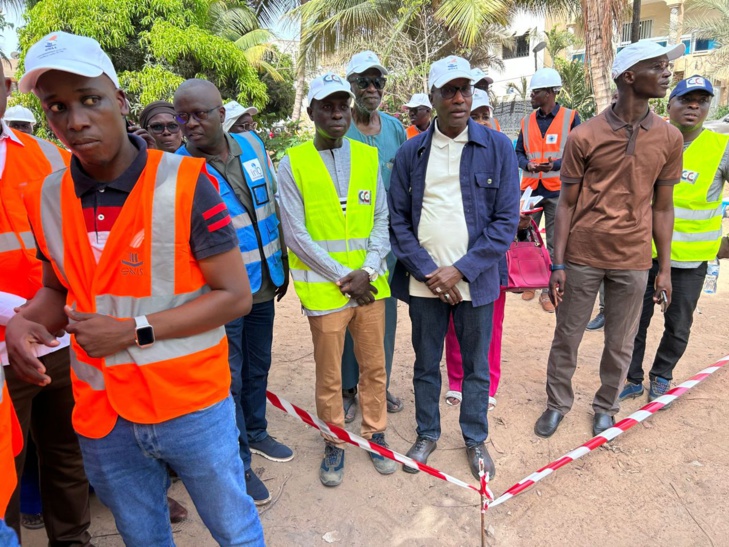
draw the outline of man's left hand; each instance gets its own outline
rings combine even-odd
[[[666,273],[659,270],[654,283],[655,291],[653,297],[654,303],[659,303],[661,299],[661,291],[666,291],[666,308],[670,305],[672,297],[672,287],[670,271]]]
[[[434,295],[439,296],[444,293],[448,293],[457,283],[463,279],[463,274],[454,266],[446,266],[444,267],[440,267],[431,273],[426,275],[427,280],[426,283],[428,287]]]
[[[288,288],[290,279],[289,278],[289,267],[288,256],[283,256],[282,258],[284,278],[282,286],[276,288],[275,291],[276,301],[278,302],[286,295]]]
[[[65,306],[64,310],[70,321],[65,331],[74,335],[77,342],[90,357],[103,358],[125,349],[135,343],[136,335],[136,326],[133,319],[126,319],[120,320],[111,316],[94,313],[84,313],[73,310],[70,306]]]

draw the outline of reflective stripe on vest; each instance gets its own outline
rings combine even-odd
[[[311,238],[337,262],[352,270],[361,268],[367,256],[367,244],[374,225],[374,210],[376,201],[378,158],[376,149],[348,138],[351,155],[351,166],[346,215],[342,211],[337,191],[323,160],[311,141],[288,150],[293,176],[303,200],[306,228]],[[290,265],[295,289],[304,307],[309,310],[322,311],[338,309],[346,305],[350,299],[343,295],[335,283],[314,272],[293,253],[289,253]],[[386,274],[380,275],[372,284],[379,290],[376,299],[389,297],[390,291]],[[386,270],[386,265],[381,265],[382,272]]]
[[[674,187],[674,228],[671,246],[671,260],[679,262],[701,262],[715,259],[720,246],[722,233],[721,207],[722,203],[721,191],[715,196],[709,196],[719,166],[729,144],[729,135],[718,134],[709,130],[705,130],[688,146],[683,155],[683,172],[681,182]],[[654,256],[658,255],[654,246]]]
[[[17,234],[14,232],[6,232],[4,233],[0,233],[0,252],[6,252],[20,250],[24,248],[29,249],[34,249],[35,244],[32,232],[24,232]]]
[[[542,137],[537,121],[537,110],[522,119],[521,126],[524,147],[529,161],[541,163],[562,158],[568,134],[576,113],[572,110],[561,106],[544,135]],[[523,190],[531,186],[535,191],[540,181],[547,190],[555,191],[561,188],[559,171],[540,172],[534,173],[523,170],[521,188]],[[547,142],[552,136],[556,137],[554,142]]]
[[[240,157],[241,169],[255,209],[250,213],[243,205],[230,184],[220,172],[208,163],[208,172],[218,180],[221,195],[231,216],[231,222],[238,236],[239,248],[246,267],[252,292],[256,293],[261,287],[262,280],[261,251],[266,258],[269,275],[275,286],[282,286],[284,279],[284,274],[278,227],[279,221],[276,212],[274,190],[274,176],[270,169],[263,144],[255,135],[246,133],[229,135],[241,146],[242,153]],[[190,155],[184,146],[176,152],[181,155]]]
[[[49,142],[39,138],[33,137],[44,155],[50,164],[51,172],[54,172],[62,169],[66,167],[66,164],[59,148],[55,145]]]

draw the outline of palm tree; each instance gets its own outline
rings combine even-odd
[[[522,76],[520,79],[519,84],[515,84],[514,82],[509,82],[507,85],[507,92],[514,92],[514,101],[518,97],[520,101],[526,101],[530,94],[529,88],[529,84],[526,77]]]
[[[693,0],[688,4],[687,16],[684,21],[684,31],[695,33],[699,37],[712,39],[723,46],[710,57],[710,61],[714,66],[715,72],[714,76],[720,78],[729,78],[729,0]]]
[[[546,43],[546,49],[552,62],[552,66],[554,66],[556,60],[561,53],[563,51],[575,43],[574,35],[567,31],[558,27],[553,27],[553,28],[543,33],[544,40]]]

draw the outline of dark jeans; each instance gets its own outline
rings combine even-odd
[[[700,296],[707,270],[707,263],[703,262],[699,267],[689,269],[671,268],[672,300],[664,316],[664,331],[649,376],[652,380],[657,377],[672,381],[675,366],[684,353],[688,343],[694,312]],[[628,380],[634,383],[642,383],[644,379],[643,364],[646,347],[647,333],[656,305],[653,301],[654,284],[658,271],[658,263],[655,259],[648,278],[638,332],[636,336],[633,353],[628,375]]]
[[[230,322],[225,326],[229,347],[229,363],[231,374],[231,393],[235,403],[236,421],[239,431],[240,452],[246,470],[250,469],[252,461],[248,442],[259,442],[267,437],[266,404],[266,395],[268,374],[271,366],[271,353],[275,312],[274,299],[270,301],[254,304],[249,314]]]
[[[90,524],[89,499],[89,486],[84,469],[78,438],[72,426],[72,413],[74,405],[70,373],[70,357],[69,348],[64,348],[40,358],[53,382],[43,387],[31,384],[19,379],[10,367],[5,368],[9,393],[17,413],[24,439],[32,435],[37,448],[38,458],[28,464],[39,466],[43,517],[50,547],[89,545],[91,537],[88,531]],[[20,484],[16,489],[7,508],[6,521],[20,536]],[[15,460],[17,476],[22,478],[26,457],[26,444]]]
[[[385,356],[385,366],[387,377],[387,389],[389,389],[395,344],[397,321],[397,299],[390,297],[385,300],[385,334],[384,338]],[[359,380],[359,365],[355,357],[353,340],[349,330],[347,330],[342,360],[342,386],[345,391],[357,387]],[[393,254],[389,253],[387,257],[388,268],[390,276],[389,280],[391,282],[396,260]]]
[[[488,352],[492,329],[493,303],[475,308],[470,301],[465,301],[453,307],[436,298],[410,297],[409,313],[412,323],[412,344],[416,355],[413,381],[415,396],[417,435],[436,441],[441,434],[439,404],[441,389],[440,363],[443,355],[444,341],[452,313],[456,335],[460,345],[463,364],[462,400],[459,421],[466,446],[475,446],[485,441],[488,435],[488,424],[487,417],[490,379],[489,374]]]

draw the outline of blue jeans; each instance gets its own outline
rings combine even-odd
[[[240,453],[246,470],[251,468],[251,455],[248,442],[260,442],[267,437],[266,404],[266,395],[268,375],[271,365],[271,357],[275,311],[274,300],[254,304],[249,314],[230,322],[225,326],[229,347],[229,363],[231,374],[231,391],[236,409],[236,421],[239,431]]]
[[[385,356],[385,366],[387,378],[386,390],[389,390],[391,373],[393,364],[397,322],[397,299],[393,297],[385,299],[385,334],[384,338]],[[357,387],[359,380],[359,365],[354,353],[354,341],[348,329],[345,338],[345,342],[342,360],[342,388],[346,390]],[[396,259],[393,253],[389,253],[387,257],[387,261],[389,273],[389,280],[391,282]]]
[[[14,530],[6,524],[4,520],[0,519],[0,544],[4,547],[20,547],[17,536]]]
[[[255,505],[246,492],[244,470],[239,455],[233,400],[229,397],[215,405],[162,423],[151,425],[134,424],[120,417],[112,431],[100,440],[79,436],[86,473],[98,497],[111,510],[125,546],[166,547],[174,545],[166,497],[169,480],[166,464],[173,468],[183,482],[202,520],[218,543],[225,546],[264,545],[263,532]]]
[[[439,404],[441,389],[440,363],[443,355],[444,341],[452,313],[456,335],[460,345],[463,364],[462,400],[459,421],[466,446],[471,447],[484,442],[488,436],[488,424],[487,417],[490,379],[489,375],[488,352],[492,329],[493,303],[475,308],[470,301],[464,301],[454,307],[436,298],[410,297],[409,312],[412,324],[412,344],[416,355],[413,381],[415,396],[417,435],[437,441],[441,434]]]

